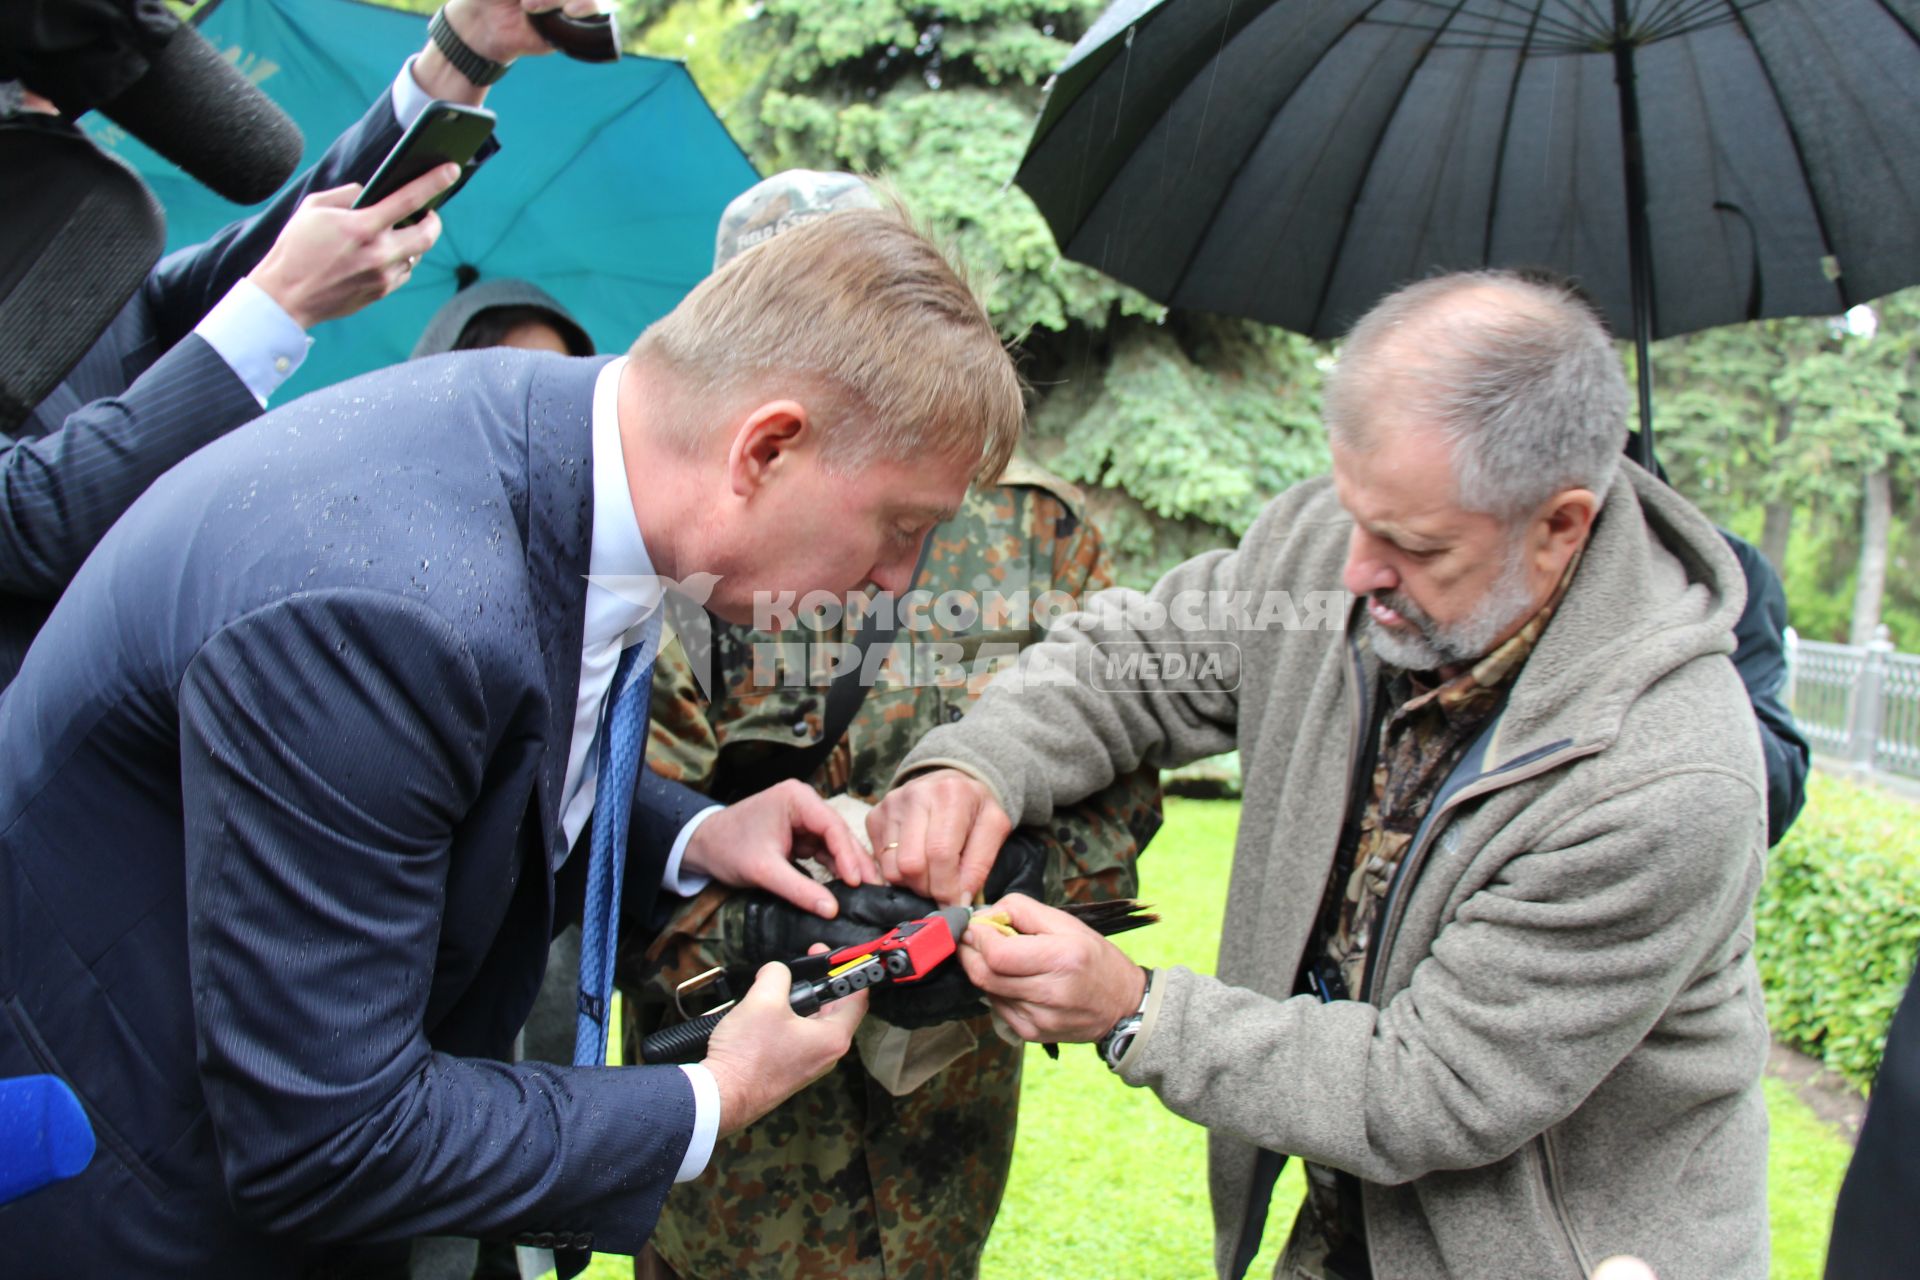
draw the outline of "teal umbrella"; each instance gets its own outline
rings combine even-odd
[[[277,401],[405,359],[422,329],[463,280],[517,277],[536,282],[568,307],[602,350],[621,350],[651,321],[666,313],[710,270],[716,225],[727,202],[758,180],[754,169],[678,62],[629,55],[616,64],[591,65],[553,56],[521,60],[489,96],[502,148],[443,211],[443,237],[401,290],[357,315],[324,325],[308,360]],[[305,133],[309,162],[360,115],[425,39],[427,17],[350,0],[218,0],[202,12],[198,29],[294,118]],[[159,197],[168,218],[168,249],[200,241],[245,211],[217,197],[94,113],[86,118],[96,140],[131,163]]]

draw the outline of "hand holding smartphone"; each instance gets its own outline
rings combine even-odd
[[[436,100],[420,114],[360,191],[349,185],[313,193],[305,198],[249,277],[303,329],[356,312],[406,284],[418,259],[432,247],[440,231],[439,219],[423,220],[464,183],[495,124],[492,112]]]
[[[408,183],[449,162],[461,165],[461,178],[418,210],[394,225],[401,227],[411,226],[462,188],[474,169],[476,157],[492,133],[497,119],[492,111],[437,100],[422,111],[388,155],[352,205],[356,210],[378,204]]]

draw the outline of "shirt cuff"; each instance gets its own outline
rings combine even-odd
[[[716,1082],[707,1068],[699,1064],[680,1065],[693,1089],[695,1100],[695,1115],[693,1131],[687,1149],[675,1178],[676,1183],[689,1181],[699,1176],[707,1166],[717,1139],[721,1105]]]
[[[681,865],[690,839],[699,826],[724,807],[716,804],[700,811],[687,821],[678,834],[669,855],[661,880],[661,889],[681,897],[692,897],[703,891],[711,882],[711,878],[695,871],[682,876]]]
[[[193,329],[232,369],[264,409],[270,396],[301,366],[313,341],[269,294],[248,278],[241,278]]]
[[[397,122],[402,130],[408,129],[434,99],[416,82],[413,72],[416,55],[408,58],[397,75],[391,89],[391,103]]]

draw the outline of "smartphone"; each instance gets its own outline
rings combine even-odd
[[[460,163],[463,172],[454,184],[417,212],[400,221],[396,226],[412,225],[455,194],[475,169],[475,158],[493,132],[497,117],[489,110],[436,100],[423,110],[386,157],[352,207],[363,208],[376,204],[413,180],[448,162]]]

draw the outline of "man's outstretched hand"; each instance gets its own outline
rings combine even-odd
[[[703,1064],[713,1075],[721,1100],[719,1132],[722,1137],[745,1128],[791,1095],[825,1074],[846,1052],[868,1004],[868,993],[864,990],[825,1005],[817,1014],[803,1019],[790,1009],[791,974],[785,965],[775,962],[762,966],[749,993],[715,1026]]]
[[[915,776],[889,793],[867,817],[867,829],[886,880],[946,905],[968,905],[981,890],[1001,848],[1014,826],[989,788],[971,775],[954,769],[935,769]]]
[[[837,914],[839,906],[830,891],[793,865],[794,859],[810,859],[831,867],[835,877],[851,885],[881,882],[881,868],[861,846],[840,816],[809,786],[792,778],[727,807],[702,823],[689,840],[681,866],[732,886],[761,888],[828,919]]]

